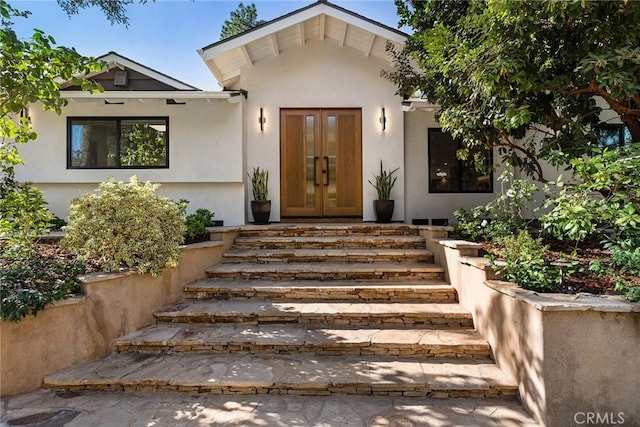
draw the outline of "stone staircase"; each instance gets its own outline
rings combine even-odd
[[[115,340],[116,354],[45,377],[44,387],[67,390],[175,391],[224,394],[330,395],[335,394],[436,397],[480,397],[516,396],[516,384],[494,365],[489,346],[473,328],[472,316],[458,304],[455,290],[443,280],[443,268],[436,265],[416,227],[405,225],[308,225],[243,226],[232,248],[224,254],[224,263],[208,268],[207,279],[185,287],[186,299],[155,313],[158,323]]]

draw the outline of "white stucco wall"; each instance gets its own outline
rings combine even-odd
[[[103,100],[76,102],[71,101],[60,116],[52,112],[43,112],[38,105],[31,106],[30,113],[34,127],[39,136],[38,140],[20,147],[20,152],[26,164],[15,169],[17,179],[32,182],[42,189],[52,211],[57,215],[63,217],[67,215],[70,200],[83,192],[93,191],[98,183],[111,178],[127,181],[134,174],[141,180],[163,184],[159,191],[161,195],[175,199],[184,198],[190,200],[188,212],[199,208],[206,208],[215,212],[215,219],[224,221],[226,226],[245,223],[244,209],[245,199],[243,167],[242,114],[242,102],[233,104],[223,100],[188,100],[185,105],[167,105],[164,99],[141,101],[133,98],[122,105],[105,105]],[[169,169],[67,169],[67,117],[112,117],[141,116],[169,117]]]
[[[449,220],[449,224],[455,223],[453,212],[458,209],[463,208],[469,210],[475,206],[484,205],[495,199],[495,193],[499,188],[496,178],[503,169],[499,169],[493,176],[494,193],[452,193],[448,194],[436,193],[429,193],[428,131],[429,128],[441,128],[435,118],[436,111],[429,112],[419,110],[411,112],[404,113],[405,133],[405,142],[406,222],[411,222],[415,219],[438,219],[445,218]]]
[[[394,96],[395,88],[392,84],[380,77],[380,70],[390,67],[385,61],[372,57],[367,57],[361,52],[348,47],[341,47],[331,40],[308,40],[306,45],[282,51],[278,57],[258,61],[252,66],[243,68],[240,80],[234,85],[233,89],[246,89],[249,93],[246,105],[246,132],[247,154],[246,166],[249,171],[257,165],[270,171],[269,191],[272,204],[271,221],[280,220],[280,132],[279,121],[281,108],[362,108],[362,156],[363,220],[374,221],[373,200],[377,198],[375,190],[368,182],[372,173],[379,170],[379,163],[381,159],[385,169],[400,168],[398,180],[391,194],[396,201],[393,219],[401,221],[405,219],[405,208],[402,196],[405,187],[404,156],[404,129],[400,97]],[[386,131],[382,131],[379,119],[382,106],[386,109],[387,124]],[[263,132],[259,131],[258,117],[261,106],[267,121]],[[245,206],[250,217],[248,200]],[[247,193],[247,200],[252,198]]]

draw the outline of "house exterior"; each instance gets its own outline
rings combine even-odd
[[[402,47],[406,34],[324,1],[320,1],[233,37],[202,48],[198,52],[224,90],[216,92],[202,91],[112,52],[101,58],[108,66],[92,78],[102,82],[106,91],[92,95],[63,84],[63,96],[70,101],[60,116],[34,107],[28,110],[40,139],[20,149],[26,164],[15,171],[18,179],[32,182],[42,189],[53,213],[66,217],[71,199],[96,188],[97,184],[108,179],[127,180],[132,176],[162,184],[159,193],[165,197],[190,200],[189,209],[208,208],[226,225],[238,225],[253,221],[250,210],[251,190],[247,175],[255,166],[270,171],[269,192],[272,203],[271,221],[344,219],[374,221],[373,201],[378,196],[369,182],[382,165],[386,170],[397,169],[398,180],[390,196],[395,200],[394,221],[425,223],[434,219],[452,221],[454,210],[484,204],[493,199],[496,186],[494,175],[479,175],[455,158],[455,144],[441,131],[435,119],[436,107],[421,99],[405,100],[395,94],[395,86],[380,76],[381,70],[392,68],[385,48],[388,43]],[[144,144],[152,145],[151,154],[139,149]]]

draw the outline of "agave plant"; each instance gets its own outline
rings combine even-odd
[[[382,160],[380,163],[380,174],[373,174],[374,178],[374,181],[369,180],[368,182],[375,188],[378,194],[378,200],[390,200],[390,193],[396,182],[398,178],[393,175],[400,169],[398,168],[391,170],[383,170]]]
[[[260,167],[254,167],[252,175],[247,174],[251,178],[253,197],[255,201],[264,201],[268,200],[268,182],[269,172],[265,169],[261,170]]]

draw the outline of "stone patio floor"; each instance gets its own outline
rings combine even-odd
[[[42,390],[36,392],[2,399],[0,426],[77,427],[106,426],[110,427],[209,426],[227,425],[246,426],[268,426],[299,427],[308,426],[331,427],[370,426],[424,427],[455,426],[537,426],[515,400],[493,399],[426,399],[359,396],[286,396],[254,395],[223,396],[217,395],[177,393],[136,393],[108,392],[57,393],[49,390]]]

